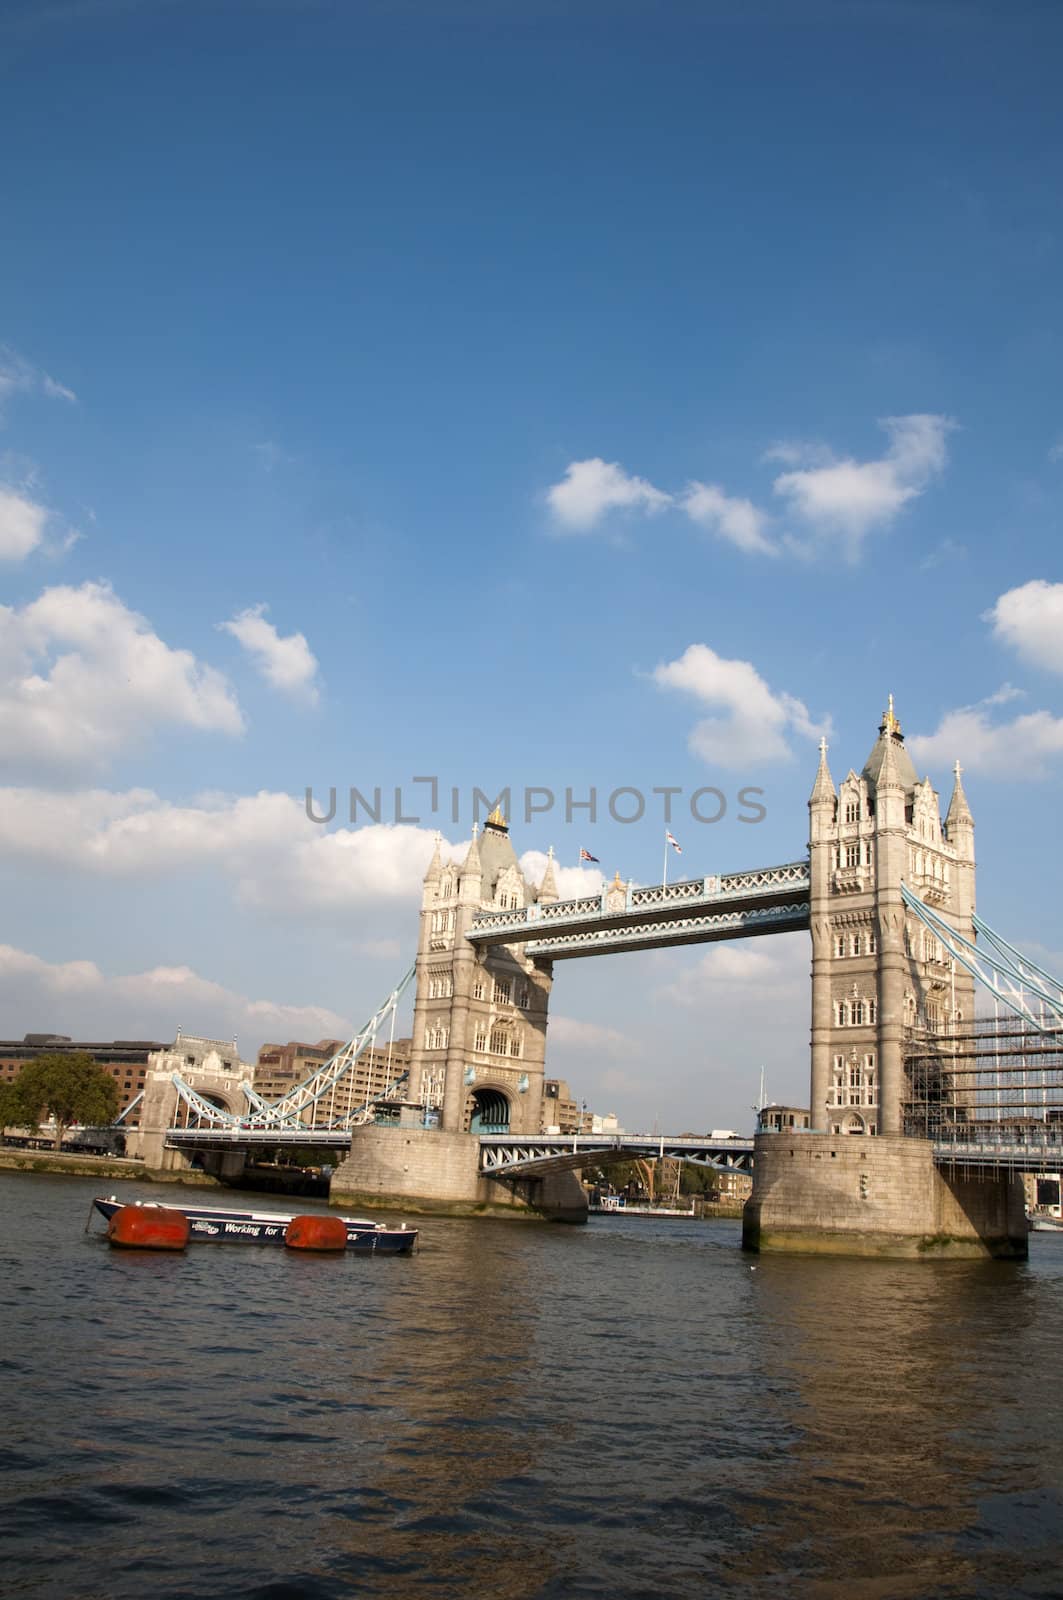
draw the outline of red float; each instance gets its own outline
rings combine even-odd
[[[156,1205],[146,1206],[125,1205],[109,1219],[107,1232],[109,1243],[116,1247],[151,1250],[182,1250],[188,1245],[190,1230],[189,1219],[182,1212]]]
[[[324,1252],[337,1252],[345,1250],[347,1245],[347,1227],[342,1217],[306,1214],[293,1217],[285,1229],[285,1245],[290,1249]]]

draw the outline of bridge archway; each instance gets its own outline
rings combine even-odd
[[[843,1132],[848,1135],[864,1135],[867,1131],[863,1118],[853,1112],[843,1121]]]
[[[510,1128],[510,1104],[508,1096],[501,1090],[493,1086],[487,1086],[474,1090],[469,1099],[469,1131],[476,1134],[508,1133]]]

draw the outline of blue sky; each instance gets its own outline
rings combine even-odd
[[[417,882],[434,825],[465,841],[471,789],[683,790],[672,824],[691,875],[801,856],[818,738],[827,733],[835,777],[864,761],[889,691],[918,760],[946,794],[959,756],[978,829],[980,910],[1019,943],[1063,951],[1053,852],[1063,746],[1063,593],[1056,555],[1063,491],[1059,74],[1063,16],[1054,3],[556,4],[8,3],[0,11],[0,136],[6,151],[0,296],[0,1035],[44,1028],[110,1037],[235,1029],[246,1054],[267,1037],[313,1037],[360,1022],[399,973],[414,942]],[[799,938],[559,966],[550,1063],[596,1106],[636,1127],[740,1125],[764,1062],[776,1097],[801,1096],[807,1081],[807,948]],[[392,789],[421,773],[463,791],[460,823],[426,814],[418,827],[316,828],[300,814],[305,785]],[[515,818],[517,850],[594,851],[609,876],[659,877],[663,820],[653,801],[642,824]],[[729,797],[724,819],[702,826],[681,808],[707,783]],[[745,784],[764,789],[765,821],[741,824],[735,797]]]

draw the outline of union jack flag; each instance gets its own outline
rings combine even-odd
[[[600,864],[599,859],[585,849],[581,847],[579,854],[580,863],[584,861]]]
[[[666,831],[666,836],[667,842],[671,844],[677,853],[682,854],[682,848],[670,831]]]

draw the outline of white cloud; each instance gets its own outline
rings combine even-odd
[[[554,518],[567,531],[581,533],[591,530],[609,510],[635,508],[654,514],[674,503],[672,496],[656,488],[645,479],[627,474],[619,463],[608,463],[599,457],[570,463],[562,480],[548,489],[546,497]]]
[[[722,658],[705,644],[692,644],[677,661],[657,666],[653,675],[658,686],[686,691],[705,704],[719,709],[724,714],[707,718],[695,725],[688,740],[690,751],[710,763],[737,769],[749,764],[790,760],[791,752],[786,735],[791,732],[813,739],[830,734],[830,718],[814,724],[803,702],[784,692],[774,693],[749,661]]]
[[[766,537],[767,515],[747,499],[727,496],[718,486],[692,481],[680,500],[682,508],[693,521],[717,533],[745,552],[776,554],[778,548]]]
[[[1037,579],[1005,592],[985,615],[985,620],[993,622],[994,637],[1012,648],[1024,659],[1036,667],[1063,674],[1063,584]]]
[[[90,582],[77,587],[52,587],[21,609],[0,607],[0,768],[38,762],[56,768],[99,767],[123,744],[166,724],[239,735],[244,725],[240,708],[225,677],[186,650],[171,648],[160,639],[145,619],[126,607],[106,583]]]
[[[157,967],[141,973],[109,977],[88,959],[53,963],[11,946],[0,944],[0,1030],[6,1037],[21,1037],[31,1016],[42,1028],[80,1038],[142,1038],[170,1042],[179,1027],[217,1038],[237,1037],[244,1059],[253,1059],[260,1044],[267,1039],[283,1042],[290,1038],[351,1037],[351,1021],[326,1007],[252,999],[203,977],[187,966]]]
[[[23,559],[41,544],[48,518],[47,509],[7,486],[0,485],[0,560],[18,561]]]
[[[0,407],[13,394],[40,391],[50,398],[61,399],[69,403],[76,403],[77,397],[72,390],[34,366],[9,348],[0,348]]]
[[[0,857],[37,861],[109,877],[144,878],[206,868],[231,879],[242,904],[303,914],[344,913],[362,905],[391,901],[416,902],[436,836],[427,828],[384,824],[329,830],[308,820],[304,805],[289,795],[266,791],[243,797],[209,797],[187,807],[168,803],[149,790],[115,792],[99,789],[65,793],[29,788],[0,788]],[[443,844],[443,855],[462,860],[468,843]]]
[[[258,672],[270,685],[284,693],[317,704],[318,690],[314,680],[318,670],[318,663],[302,633],[280,636],[274,626],[265,619],[266,604],[258,604],[243,611],[218,626],[238,640],[251,657]]]
[[[680,972],[676,979],[657,990],[659,1000],[689,1008],[708,1008],[723,1021],[721,1009],[741,1014],[748,1006],[751,993],[757,997],[770,992],[773,1009],[780,1006],[789,1010],[796,998],[807,1015],[810,954],[806,935],[778,935],[749,942],[720,942],[709,945],[693,964]]]
[[[1050,447],[1049,454],[1049,460],[1053,462],[1063,461],[1063,435],[1061,435],[1057,441]]]
[[[550,1015],[548,1032],[550,1044],[574,1048],[580,1051],[593,1051],[602,1056],[613,1059],[629,1058],[638,1053],[640,1048],[632,1038],[614,1028],[560,1015]]]
[[[823,463],[821,456],[808,456],[806,467],[781,474],[774,482],[774,492],[786,501],[791,511],[818,533],[840,537],[852,559],[858,556],[863,538],[875,527],[887,526],[907,503],[921,494],[935,474],[943,470],[947,459],[945,436],[955,425],[945,416],[922,414],[885,418],[881,423],[891,442],[883,458],[862,463],[850,458]],[[800,454],[801,447],[788,444],[775,447],[776,458],[792,461]]]
[[[1007,685],[976,705],[958,708],[945,714],[933,734],[912,736],[907,744],[921,767],[949,766],[958,758],[965,769],[1012,782],[1044,778],[1050,762],[1063,752],[1063,719],[1042,710],[1018,716],[1009,722],[995,722],[990,715],[994,707],[1013,701],[1020,693]]]
[[[578,866],[563,866],[555,858],[554,871],[560,900],[576,899],[600,893],[604,882],[603,873],[597,868],[585,868]],[[546,871],[548,858],[546,853],[538,850],[527,850],[519,857],[519,864],[527,879],[537,887]]]

